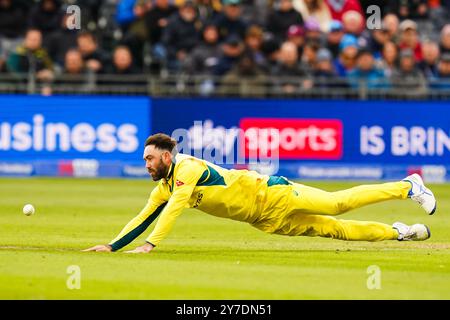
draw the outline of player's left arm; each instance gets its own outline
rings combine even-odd
[[[133,253],[149,252],[163,240],[170,232],[177,218],[186,206],[195,188],[197,183],[204,172],[207,168],[206,165],[195,159],[185,159],[180,163],[176,177],[173,192],[167,204],[163,210],[152,233],[150,235],[146,240],[146,244],[128,252]]]

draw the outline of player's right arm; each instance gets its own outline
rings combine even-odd
[[[143,232],[147,229],[150,224],[157,218],[167,203],[169,197],[163,189],[162,185],[160,184],[152,191],[147,203],[140,213],[129,222],[113,240],[106,245],[97,245],[84,251],[117,251],[131,242]]]

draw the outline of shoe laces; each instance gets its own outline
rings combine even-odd
[[[416,234],[417,233],[413,232],[409,229],[407,233],[405,234],[403,239],[405,240],[406,239],[414,239],[416,235]]]
[[[420,195],[415,195],[411,197],[413,200],[417,202],[421,205],[424,203],[424,198],[419,194]]]

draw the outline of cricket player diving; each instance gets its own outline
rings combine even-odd
[[[365,241],[400,240],[427,240],[430,236],[430,229],[422,224],[407,225],[400,222],[390,225],[378,222],[336,219],[336,216],[356,208],[383,201],[395,199],[411,199],[419,204],[429,215],[436,211],[436,200],[433,194],[424,184],[420,176],[416,174],[410,175],[401,181],[359,186],[336,192],[329,192],[290,181],[284,177],[261,175],[254,171],[240,170],[227,170],[204,160],[176,152],[176,141],[167,135],[159,133],[151,136],[146,140],[143,156],[148,172],[158,184],[151,192],[148,202],[138,215],[129,222],[117,236],[107,244],[94,246],[83,251],[103,251],[114,252],[127,245],[147,229],[151,223],[159,217],[154,229],[146,239],[145,243],[128,253],[146,253],[158,246],[171,230],[176,220],[186,207],[198,209],[212,215],[249,223],[252,226],[267,233],[291,236],[318,236],[344,240]]]

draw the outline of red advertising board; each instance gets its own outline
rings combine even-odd
[[[273,157],[277,152],[280,159],[322,159],[337,160],[342,158],[343,146],[343,126],[341,121],[337,119],[311,119],[257,118],[242,118],[240,122],[240,127],[242,130],[240,137],[240,142],[241,152],[244,152],[246,158],[266,156]]]

